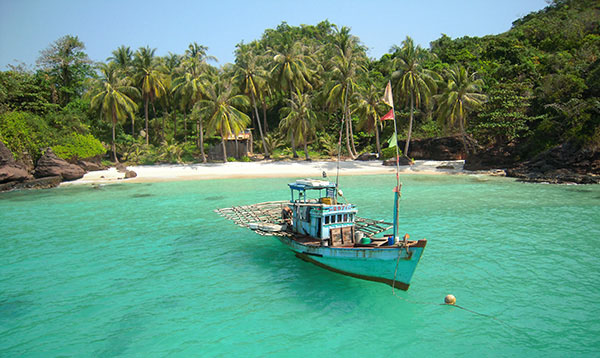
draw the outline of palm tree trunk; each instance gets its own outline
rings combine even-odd
[[[165,117],[169,116],[168,115],[168,114],[165,110],[165,112],[162,119],[161,137],[161,141],[164,141],[165,139],[165,126],[166,128],[165,121]]]
[[[239,146],[238,136],[237,133],[234,134],[235,138],[235,151],[234,158],[239,159],[240,159]]]
[[[468,155],[469,153],[466,142],[466,133],[464,128],[463,117],[461,113],[459,116],[459,124],[461,132],[461,140],[463,145],[465,158],[462,159],[465,159]]]
[[[200,144],[201,152],[203,163],[205,163],[207,162],[207,158],[204,151],[203,131],[203,124],[200,118],[199,121],[199,130]]]
[[[380,142],[379,133],[379,125],[378,120],[375,124],[375,128],[376,144],[378,154],[378,158],[381,159],[382,159],[382,155]]]
[[[347,118],[348,122],[347,125],[349,129],[350,133],[351,145],[353,152],[353,159],[357,157],[358,155],[355,145],[353,134],[353,130],[352,121],[350,114],[351,113],[348,113]]]
[[[350,156],[354,159],[354,154],[350,146],[350,135],[348,123],[346,115],[347,115],[346,107],[347,105],[347,97],[348,93],[347,92],[347,88],[345,89],[344,98],[343,119],[343,120],[346,124],[346,144],[347,150]]]
[[[307,145],[307,141],[306,137],[308,136],[305,136],[304,141],[304,145],[305,159],[306,161],[310,161],[309,153],[308,150]]]
[[[409,128],[404,150],[404,156],[408,156],[408,153],[411,136],[412,130],[413,121],[414,103],[414,95],[412,91],[411,90],[411,94],[410,101],[411,99],[410,107],[410,111]]]
[[[346,124],[346,146],[350,157],[354,158],[354,153],[353,155],[352,149],[350,145],[350,141],[349,137],[350,137],[347,118],[346,120],[344,117],[344,121]],[[344,116],[345,118],[345,115]]]
[[[293,154],[293,158],[299,158],[299,157],[296,150],[295,141],[295,132],[293,126],[292,128],[291,139],[291,143]],[[290,91],[290,106],[292,102],[293,104],[293,93],[291,80],[288,79],[288,87]]]
[[[268,127],[267,116],[267,107],[266,102],[263,98],[262,100],[263,118],[263,122],[265,130],[265,133],[267,133],[269,129]]]
[[[223,153],[223,162],[226,163],[227,163],[227,154],[226,150],[225,139],[221,128],[222,145]]]
[[[254,94],[251,90],[251,97],[253,105],[255,111],[256,119],[259,129],[259,133],[261,137],[264,153],[264,155],[265,159],[269,159],[270,156],[268,151],[266,145],[264,138],[261,122],[258,112],[258,111]]]
[[[148,110],[149,100],[147,97],[145,100],[144,110],[145,116],[145,123],[146,145],[150,144],[149,143],[149,129],[148,131],[149,125]]]
[[[296,150],[295,141],[295,135],[293,130],[292,129],[291,138],[291,143],[293,154],[293,158],[299,158],[299,157]]]
[[[132,137],[136,138],[135,137],[135,132],[134,117],[136,116],[132,115],[131,118],[131,133]]]
[[[174,141],[176,141],[177,133],[177,114],[176,110],[174,110],[173,115],[173,124],[174,130],[173,137]]]
[[[200,124],[201,121],[199,117],[198,118],[196,124],[196,129],[197,133],[196,140],[196,144],[197,148],[200,148],[200,137],[201,133],[200,128],[201,125]]]
[[[116,109],[113,109],[113,114],[112,112],[113,117],[112,126],[112,147],[113,155],[115,163],[117,163],[119,162],[117,158],[116,151],[116,143],[115,145],[116,139],[116,134],[115,130],[117,121],[116,114]]]
[[[344,96],[343,118],[346,124],[346,144],[347,150],[351,158],[354,159],[356,158],[356,153],[355,155],[356,150],[354,146],[353,135],[351,127],[351,124],[349,120],[348,107],[348,88],[346,85]]]
[[[185,108],[183,110],[184,128],[184,134],[183,132],[184,138],[184,142],[187,143],[187,112]]]

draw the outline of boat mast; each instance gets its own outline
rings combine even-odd
[[[344,116],[342,116],[339,135],[338,146],[338,156],[337,163],[336,184],[336,202],[339,189],[339,173],[340,169],[341,151],[342,136],[344,125],[345,119],[344,121]],[[347,89],[346,92],[345,101],[347,101]]]
[[[393,223],[394,223],[393,233],[394,243],[397,241],[398,233],[399,202],[401,187],[399,180],[399,151],[397,127],[395,112],[394,107],[393,98],[392,96],[391,105],[392,109],[394,126],[394,130],[396,154],[396,186],[394,189],[394,219]],[[388,85],[390,88],[390,94],[391,92],[391,81],[388,81]]]

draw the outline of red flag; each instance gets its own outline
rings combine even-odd
[[[380,121],[389,120],[393,120],[394,118],[394,111],[392,108],[388,113],[381,117]]]
[[[393,99],[391,85],[390,81],[388,81],[388,83],[386,86],[384,96],[382,99],[382,101],[391,107],[393,107]]]

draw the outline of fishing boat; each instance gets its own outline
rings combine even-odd
[[[342,132],[345,121],[341,121],[338,145],[338,170],[335,183],[320,179],[301,179],[288,184],[291,191],[290,200],[266,202],[251,205],[217,209],[216,212],[242,227],[248,228],[261,235],[277,237],[281,242],[294,252],[297,257],[331,271],[357,278],[384,283],[403,290],[408,290],[414,272],[426,246],[427,240],[410,241],[407,233],[400,239],[398,233],[398,207],[402,185],[399,180],[399,153],[396,149],[396,185],[393,190],[394,194],[394,216],[393,223],[359,217],[357,207],[347,201],[339,187],[339,168]],[[394,131],[397,133],[391,93],[391,86],[389,82],[383,100],[393,108],[384,118],[394,119]],[[393,227],[392,234],[376,236],[385,232]]]
[[[428,240],[413,241],[405,234],[401,240],[396,234],[376,236],[394,227],[393,223],[359,217],[357,206],[346,201],[335,183],[316,179],[301,179],[287,185],[291,192],[290,200],[265,202],[246,206],[235,206],[230,208],[216,209],[218,213],[242,227],[246,227],[261,235],[276,237],[300,258],[316,265],[338,273],[362,279],[385,283],[406,291]]]

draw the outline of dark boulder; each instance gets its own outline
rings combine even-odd
[[[55,176],[60,176],[66,181],[79,179],[85,174],[85,170],[78,166],[70,163],[60,158],[49,148],[48,148],[42,157],[38,160],[34,174],[36,178]]]
[[[400,165],[404,166],[409,165],[413,165],[414,163],[412,159],[406,156],[400,156],[398,161]],[[396,159],[394,158],[389,158],[391,159],[384,160],[383,163],[384,166],[395,166],[396,164]]]
[[[125,173],[124,179],[133,178],[137,177],[137,173],[134,171],[130,170],[126,170]]]
[[[366,152],[361,154],[356,158],[356,160],[363,161],[368,161],[377,160],[378,158],[378,157],[377,153],[370,153]]]
[[[6,183],[0,183],[0,192],[5,191],[13,190],[30,189],[43,189],[52,188],[57,186],[62,182],[62,177],[58,176],[54,176],[52,177],[47,177],[35,179],[27,180],[22,182],[18,182],[14,181]]]
[[[524,181],[537,182],[562,183],[574,183],[583,184],[600,183],[600,151],[595,148],[588,148],[582,147],[572,142],[567,142],[539,154],[530,160],[522,163],[506,171],[507,176],[519,178]]]
[[[87,158],[82,160],[78,160],[75,164],[82,168],[86,171],[96,171],[108,169],[101,162],[101,160],[96,158]]]
[[[450,137],[431,138],[421,139],[412,139],[409,146],[408,156],[415,159],[436,160],[460,160],[465,159],[466,155],[461,136],[454,136]],[[478,149],[478,145],[476,141],[467,135],[466,140],[467,149],[471,152]],[[400,141],[399,145],[402,150],[405,146],[405,141]]]
[[[117,163],[116,166],[117,171],[125,174],[124,177],[124,179],[133,178],[137,177],[137,173],[134,171],[128,169],[125,165],[121,163]]]
[[[513,143],[502,146],[496,146],[477,150],[468,154],[465,160],[464,169],[467,170],[474,171],[511,168],[517,165],[520,159],[519,148]]]
[[[16,162],[12,153],[5,145],[1,140],[0,143],[0,183],[17,182],[21,182],[32,178],[27,169],[24,165]]]

